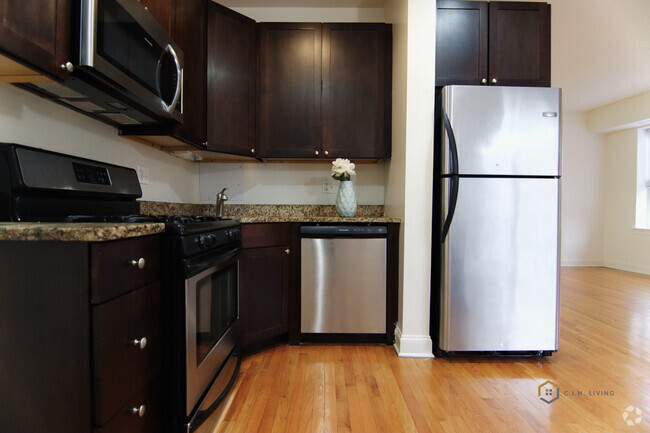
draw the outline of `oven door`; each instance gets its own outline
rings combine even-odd
[[[190,273],[185,281],[186,341],[186,417],[190,415],[213,380],[239,341],[239,265],[240,247],[228,251],[206,256],[186,262],[186,268]]]

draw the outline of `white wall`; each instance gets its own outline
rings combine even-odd
[[[238,7],[231,4],[230,8],[238,12],[259,22],[384,22],[384,8],[361,8],[353,7],[343,8],[321,7]]]
[[[213,203],[217,193],[224,187],[228,188],[229,203],[244,204],[305,204],[334,205],[339,182],[331,178],[331,162],[320,162],[318,163],[228,163],[200,164],[200,203]],[[352,178],[358,205],[384,205],[385,187],[385,172],[383,163],[356,164],[356,176]],[[331,193],[323,193],[323,183],[327,183],[333,188]]]
[[[646,132],[636,126],[650,124],[650,91],[592,110],[587,113],[587,123],[591,131],[600,132],[605,147],[604,180],[605,190],[604,253],[604,264],[609,267],[650,274],[650,229],[636,229],[637,169],[637,152],[640,133],[646,139]],[[645,170],[645,159],[641,165]]]
[[[435,33],[436,11],[435,2],[428,0],[393,0],[386,3],[387,21],[394,23],[393,96],[393,156],[387,168],[388,185],[386,203],[386,214],[402,218],[402,230],[400,242],[400,255],[402,263],[399,292],[400,310],[396,335],[396,348],[401,356],[432,356],[432,344],[429,334],[429,324],[432,204],[435,53]]]
[[[142,186],[144,200],[179,202],[196,202],[198,198],[198,166],[174,157],[148,146],[119,137],[116,129],[13,86],[0,83],[0,141],[26,145],[135,168],[139,165],[149,167],[150,184]]]
[[[605,173],[606,183],[606,202],[604,244],[604,260],[605,266],[650,274],[650,230],[634,228],[635,224],[636,204],[636,177],[637,169],[636,160],[638,133],[636,129],[629,129],[609,134],[605,137],[606,161]]]
[[[563,125],[562,138],[563,154],[561,216],[561,263],[565,266],[599,266],[603,264],[603,231],[605,202],[604,197],[605,179],[603,175],[604,165],[604,145],[602,137],[587,130],[587,117],[585,112],[564,110],[562,116]]]

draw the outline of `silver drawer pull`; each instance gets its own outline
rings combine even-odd
[[[138,269],[142,269],[145,267],[146,263],[145,259],[144,258],[140,258],[137,260],[131,260],[131,264],[133,267],[137,267]]]
[[[284,253],[288,255],[289,253],[290,255],[290,249],[286,249],[285,248]]]
[[[143,417],[146,411],[146,405],[143,404],[138,407],[134,407],[131,409],[131,413],[140,417]]]
[[[139,349],[143,349],[146,347],[147,343],[148,342],[146,337],[142,337],[141,339],[133,339],[131,343],[135,346],[141,348]]]

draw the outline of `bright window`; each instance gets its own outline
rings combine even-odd
[[[650,229],[650,128],[647,129],[639,129],[638,134],[637,163],[637,182],[636,215],[635,228],[645,228]]]

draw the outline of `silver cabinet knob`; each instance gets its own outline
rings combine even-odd
[[[251,150],[252,155],[253,154],[255,153],[255,149],[253,147]]]
[[[319,155],[319,151],[315,151],[315,155],[318,156]]]
[[[290,249],[285,249],[284,252],[285,254],[289,255],[290,253]]]
[[[202,143],[202,146],[206,148],[207,148],[208,144],[208,142],[206,141]]]
[[[143,417],[146,411],[146,405],[143,404],[138,407],[135,407],[131,409],[131,413],[140,417]]]
[[[494,77],[491,81],[492,84],[496,84],[497,83],[497,79],[495,78]]]
[[[325,157],[326,156],[330,153],[326,150],[324,152]]]
[[[140,258],[137,260],[132,260],[131,262],[131,266],[136,267],[139,269],[143,269],[145,267],[146,263],[145,259],[144,258]]]
[[[144,349],[146,346],[148,341],[146,337],[142,337],[141,339],[134,339],[132,342],[133,345],[140,348],[140,349]]]
[[[487,84],[487,78],[483,78],[481,81],[481,84]]]
[[[61,69],[66,70],[69,72],[73,72],[74,69],[74,65],[70,62],[66,62],[65,64],[61,64],[60,67]]]

